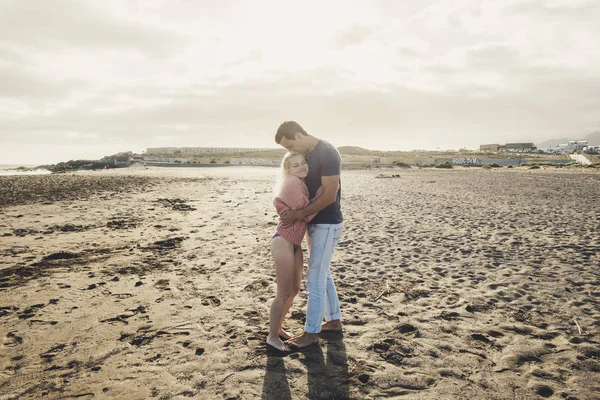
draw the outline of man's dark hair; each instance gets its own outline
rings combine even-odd
[[[295,121],[284,121],[279,127],[276,134],[275,139],[276,143],[280,144],[283,137],[284,137],[288,140],[295,140],[295,136],[298,132],[306,136],[309,134]]]

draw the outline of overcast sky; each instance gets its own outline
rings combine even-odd
[[[0,164],[57,162],[71,159],[95,158],[121,151],[140,152],[147,147],[186,146],[273,147],[276,128],[283,120],[297,120],[308,132],[338,145],[354,145],[375,149],[477,148],[481,143],[537,141],[560,137],[580,138],[600,125],[600,1],[596,0],[409,0],[247,1],[151,0],[0,0]]]

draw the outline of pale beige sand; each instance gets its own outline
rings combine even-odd
[[[344,336],[325,338],[320,345],[283,358],[266,351],[264,343],[274,278],[268,243],[277,220],[271,202],[272,168],[228,168],[194,169],[129,169],[59,176],[0,178],[0,338],[0,399],[68,398],[169,399],[287,399],[396,398],[419,399],[600,399],[600,174],[590,171],[453,169],[449,170],[405,170],[343,171],[343,200],[346,228],[332,263],[345,319]],[[295,303],[287,327],[300,333],[306,304],[304,289]],[[39,197],[26,194],[43,189]]]

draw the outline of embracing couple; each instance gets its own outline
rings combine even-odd
[[[341,185],[340,181],[341,159],[339,152],[333,145],[309,134],[295,121],[287,121],[280,125],[275,136],[275,142],[288,150],[282,161],[282,180],[276,194],[274,203],[280,218],[276,233],[271,242],[271,249],[275,264],[277,288],[270,312],[270,328],[266,343],[279,351],[290,351],[290,346],[302,348],[318,343],[320,331],[342,331],[341,316],[339,301],[330,271],[330,264],[335,247],[340,238],[344,226],[340,203]],[[303,255],[301,245],[306,233],[309,257],[307,279],[308,301],[304,333],[294,337],[283,329],[283,321],[301,285],[303,270]]]

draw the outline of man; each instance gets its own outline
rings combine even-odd
[[[312,214],[317,213],[308,226],[307,234],[309,253],[309,264],[307,276],[308,301],[304,334],[287,341],[300,349],[319,342],[318,334],[322,331],[342,331],[339,301],[330,271],[330,264],[335,247],[340,238],[343,227],[343,217],[340,204],[341,186],[340,176],[341,170],[341,157],[336,148],[327,142],[308,134],[297,122],[287,121],[279,126],[275,138],[276,143],[290,151],[304,153],[310,170],[305,180],[312,199],[320,186],[324,192],[308,206],[300,210],[286,212],[280,217],[283,224],[290,224]],[[323,317],[327,321],[323,324]]]

